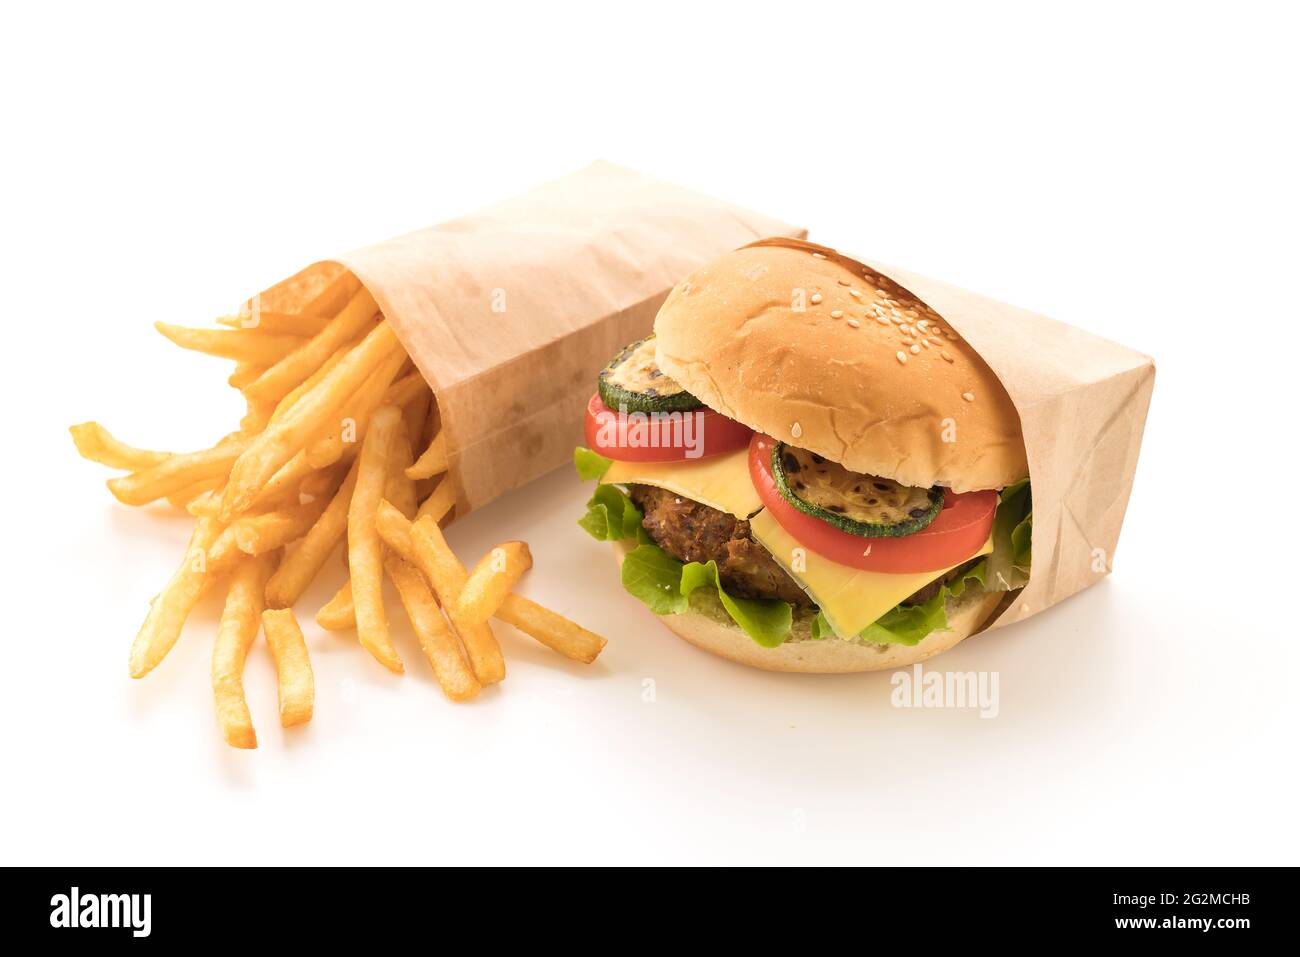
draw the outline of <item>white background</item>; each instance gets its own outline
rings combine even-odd
[[[670,862],[1297,863],[1295,550],[1297,169],[1295,25],[1280,5],[950,5],[717,5],[698,3],[454,9],[220,4],[201,14],[173,5],[5,10],[0,55],[5,330],[0,855],[6,863]],[[504,633],[510,678],[468,707],[444,700],[407,632],[398,635],[408,675],[388,675],[349,638],[319,632],[310,614],[342,578],[341,561],[300,607],[317,674],[316,720],[286,733],[278,727],[269,655],[256,648],[246,678],[261,749],[241,754],[220,742],[207,676],[217,606],[203,604],[169,659],[143,682],[127,678],[126,653],[151,596],[176,566],[190,523],[165,508],[124,509],[103,488],[106,470],[76,458],[65,427],[93,417],[140,446],[191,449],[222,435],[242,413],[222,362],[174,349],[150,328],[156,319],[197,325],[308,262],[459,214],[601,157],[806,225],[813,236],[1038,310],[1154,355],[1159,372],[1136,484],[1111,578],[1032,621],[962,645],[935,666],[1000,673],[1000,715],[891,709],[889,676],[775,677],[715,660],[677,641],[619,587],[611,557],[574,526],[589,490],[562,471],[455,525],[450,541],[469,559],[503,537],[527,538],[538,561],[523,590],[610,637],[609,650],[588,669]]]

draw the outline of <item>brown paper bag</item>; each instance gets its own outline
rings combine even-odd
[[[1065,324],[893,266],[855,258],[913,293],[970,343],[1001,381],[1019,412],[1029,464],[1033,503],[1032,566],[1029,582],[989,628],[997,628],[1034,614],[1097,582],[1109,572],[1132,485],[1155,374],[1152,358]],[[827,248],[794,240],[773,240],[777,243],[820,251]]]
[[[571,460],[574,446],[581,443],[583,413],[600,369],[620,347],[649,333],[660,304],[679,279],[724,253],[764,236],[804,236],[806,231],[601,161],[516,198],[453,221],[373,245],[308,268],[260,294],[261,309],[295,311],[347,267],[367,286],[434,392],[448,442],[449,477],[458,484],[457,514],[479,507]]]

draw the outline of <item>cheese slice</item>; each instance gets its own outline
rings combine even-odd
[[[855,636],[907,597],[966,561],[992,551],[992,536],[981,548],[947,568],[917,573],[897,574],[860,570],[836,563],[803,546],[780,525],[763,506],[749,475],[747,448],[725,455],[694,461],[664,462],[636,462],[614,461],[600,481],[605,484],[642,484],[655,486],[750,521],[751,533],[817,604],[836,633],[843,637]]]
[[[642,462],[614,461],[601,479],[601,484],[642,484],[659,487],[743,519],[757,512],[763,506],[749,476],[747,447],[732,453],[692,461],[664,462]]]
[[[950,566],[939,570],[899,574],[856,569],[832,561],[803,546],[780,525],[766,509],[749,520],[751,533],[787,571],[821,609],[832,629],[841,637],[853,637],[916,591],[972,558],[992,552],[992,535],[982,548]]]

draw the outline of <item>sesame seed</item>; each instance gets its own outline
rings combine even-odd
[[[910,346],[909,351],[913,354],[919,354],[920,350],[920,346],[915,344]]]
[[[924,332],[928,324],[929,320],[924,318],[917,320],[916,325],[920,329]],[[910,309],[908,313],[911,313]]]
[[[847,325],[855,329],[860,327],[860,322],[856,319],[851,318],[846,321]]]
[[[850,286],[849,281],[841,279],[837,280],[838,284],[842,286]]]
[[[856,298],[862,298],[862,293],[855,288],[850,286],[849,291],[850,295]]]
[[[817,304],[821,302],[823,298],[820,293],[815,293],[810,297],[810,301],[814,304]]]
[[[812,255],[815,258],[823,259],[823,260],[827,258],[826,255],[819,252],[813,252]]]
[[[830,316],[835,319],[841,318],[843,315],[843,311],[838,309],[830,311]]]
[[[910,336],[912,334],[912,330],[910,326],[905,322],[899,325],[899,331],[905,334]]]
[[[956,341],[958,338],[957,334],[951,330],[945,330],[944,334],[948,339]]]
[[[886,326],[892,326],[890,319],[882,315],[878,315],[874,318],[880,323]]]
[[[793,438],[797,439],[801,437],[802,433],[802,428],[799,422],[795,421],[791,427],[791,434]]]
[[[902,314],[895,308],[891,308],[890,311],[893,316],[901,316]],[[885,304],[892,306],[893,304],[887,300]]]
[[[907,355],[901,350],[896,353],[896,357],[900,364],[905,364],[907,361]]]
[[[905,320],[900,317],[895,316],[891,318],[892,322],[901,326],[905,325]]]
[[[943,341],[936,337],[931,336],[926,340],[930,343],[937,346],[943,346]]]
[[[950,354],[945,351],[941,351],[940,356],[946,361],[950,363],[954,363],[954,358]]]
[[[926,339],[920,340],[920,345],[928,349],[931,343]]]
[[[973,402],[975,397],[973,393],[969,392],[965,392],[961,395],[963,399],[968,402]]]
[[[866,557],[870,555],[873,547],[872,545],[868,545],[866,549],[865,549],[863,553],[863,557]]]
[[[900,341],[906,345],[912,345],[914,341],[911,337],[905,337]]]

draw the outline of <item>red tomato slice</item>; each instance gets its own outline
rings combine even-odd
[[[605,405],[597,392],[589,400],[585,420],[585,433],[588,446],[602,455],[615,460],[645,462],[694,461],[744,448],[754,433],[751,429],[710,409],[702,408],[685,412],[659,413],[652,416],[644,413],[628,413],[622,416]]]
[[[990,534],[998,499],[995,490],[956,494],[946,491],[943,508],[931,524],[921,531],[899,538],[866,538],[850,534],[797,509],[780,494],[771,470],[771,455],[776,442],[767,435],[755,434],[750,444],[749,467],[751,478],[763,504],[782,527],[800,543],[820,555],[840,564],[865,570],[890,573],[911,573],[940,570],[961,563],[981,548]]]

